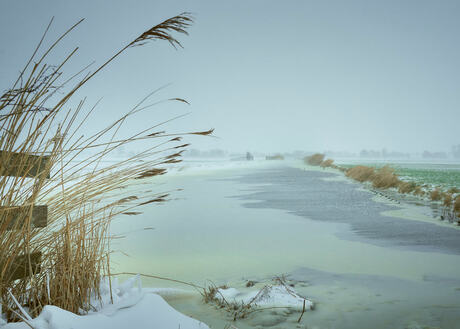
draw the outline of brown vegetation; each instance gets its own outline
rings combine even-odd
[[[394,172],[394,169],[388,166],[384,166],[376,171],[376,172],[372,178],[372,183],[373,187],[385,189],[398,187],[400,183],[401,182],[397,176]]]
[[[370,181],[374,178],[375,172],[374,168],[366,166],[358,165],[347,170],[345,175],[357,181],[362,182]]]
[[[453,197],[452,199],[452,194],[448,193],[444,193],[444,197],[443,204],[445,207],[449,207],[452,205]]]
[[[427,193],[421,188],[423,187],[417,186],[416,186],[413,193],[415,196],[419,196],[421,197],[425,195]]]
[[[439,188],[437,188],[433,190],[430,193],[430,199],[433,201],[440,201],[442,198],[442,193]]]
[[[417,187],[417,184],[414,182],[408,182],[402,181],[399,183],[398,192],[403,194],[407,194],[411,193],[415,191]]]
[[[317,153],[310,156],[308,156],[304,158],[304,162],[309,165],[315,166],[319,166],[323,162],[325,155],[323,154]]]
[[[334,160],[332,159],[328,159],[323,161],[322,161],[320,165],[323,168],[330,167],[334,166],[333,165]]]

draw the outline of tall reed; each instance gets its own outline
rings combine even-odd
[[[182,150],[190,144],[181,142],[183,135],[209,135],[213,130],[174,134],[169,134],[160,129],[168,122],[152,122],[151,127],[125,136],[120,136],[120,127],[128,123],[133,116],[152,107],[145,102],[152,97],[153,93],[122,116],[91,136],[84,136],[84,130],[94,108],[85,113],[83,100],[73,109],[68,109],[68,102],[78,90],[128,48],[141,45],[152,40],[168,41],[173,47],[181,47],[181,43],[172,36],[172,32],[187,34],[186,29],[192,22],[190,14],[184,13],[166,20],[146,31],[122,48],[94,71],[77,80],[77,75],[64,80],[63,66],[77,53],[75,48],[57,67],[45,64],[49,54],[81,21],[75,24],[44,51],[44,55],[38,56],[50,25],[17,80],[8,91],[0,97],[0,150],[7,151],[1,154],[1,173],[5,171],[13,152],[17,152],[50,157],[42,171],[31,177],[0,176],[0,303],[9,320],[21,319],[21,312],[13,297],[21,304],[27,306],[31,316],[37,316],[44,305],[51,304],[76,313],[91,309],[91,296],[100,296],[99,287],[102,277],[110,273],[110,240],[109,227],[112,219],[122,213],[135,213],[137,208],[150,204],[167,201],[170,193],[160,193],[148,195],[126,195],[126,187],[165,173],[169,166],[180,161]],[[34,252],[42,252],[41,272],[23,279],[13,280],[12,273],[20,254],[28,255]],[[144,150],[132,156],[109,165],[102,165],[102,161],[120,148],[141,140],[152,142]],[[44,228],[35,228],[32,222],[33,205],[48,204],[48,225]],[[13,220],[8,211],[21,206],[25,209]],[[25,163],[16,164],[25,167],[25,172],[31,172],[32,168]],[[32,261],[26,257],[27,267],[32,271]],[[180,98],[172,98],[167,101],[187,102]],[[42,173],[51,172],[49,180]]]

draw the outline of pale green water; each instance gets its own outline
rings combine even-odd
[[[265,168],[248,168],[195,173],[172,177],[165,176],[150,188],[163,190],[180,187],[185,191],[175,194],[178,199],[162,205],[147,207],[143,215],[125,218],[113,224],[112,231],[119,233],[132,230],[125,239],[117,240],[113,247],[130,255],[114,254],[112,258],[116,271],[139,272],[182,280],[204,286],[211,283],[242,287],[248,278],[266,282],[275,275],[289,274],[296,284],[296,289],[319,304],[317,310],[307,313],[299,326],[303,328],[404,328],[414,323],[433,326],[441,324],[443,328],[456,328],[460,306],[460,279],[460,255],[410,250],[370,244],[359,240],[342,239],[337,237],[350,230],[346,223],[324,222],[301,217],[283,210],[243,207],[244,200],[232,197],[250,193],[258,186],[235,181],[234,178],[252,171],[257,172]],[[249,319],[232,323],[223,312],[203,303],[198,294],[169,296],[168,301],[180,311],[203,321],[213,328],[223,328],[228,324],[233,324],[238,328],[261,328],[270,325],[274,328],[296,328],[299,314],[282,311],[258,313]],[[166,281],[143,279],[145,286],[189,288]],[[141,231],[142,227],[154,227],[153,231]]]

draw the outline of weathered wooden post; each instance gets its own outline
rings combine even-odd
[[[22,153],[0,151],[0,176],[11,176],[25,178],[50,178],[50,174],[47,165],[49,160],[49,156],[39,156]],[[36,228],[47,226],[48,209],[47,205],[2,205],[0,208],[0,228],[3,230],[11,230],[21,227],[23,222],[31,215],[31,225]],[[39,272],[41,260],[41,252],[35,252],[28,254],[23,254],[16,257],[11,263],[9,272],[7,276],[10,280],[14,280],[24,278]],[[1,269],[3,264],[0,264]]]

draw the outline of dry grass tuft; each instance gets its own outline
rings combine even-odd
[[[304,158],[304,162],[309,165],[315,166],[319,166],[323,161],[325,156],[324,154],[317,153],[312,155]]]
[[[458,188],[454,187],[453,187],[451,188],[447,191],[447,192],[451,194],[456,194],[460,193],[460,190]]]
[[[398,187],[400,183],[398,176],[394,173],[394,169],[388,166],[384,166],[376,171],[372,178],[372,183],[373,187],[378,188],[385,189]]]
[[[448,193],[444,193],[443,198],[444,196],[443,201],[443,205],[446,207],[450,207],[452,204],[453,199],[452,194]]]
[[[250,314],[254,311],[252,301],[248,303],[240,303],[232,301],[227,301],[224,297],[219,291],[220,287],[216,287],[215,285],[210,285],[202,290],[201,294],[205,303],[215,305],[216,308],[225,310],[231,316],[233,321],[246,318]]]
[[[334,160],[332,159],[328,159],[323,161],[322,161],[320,165],[323,168],[329,167],[333,167],[333,164]]]
[[[401,181],[398,188],[398,192],[403,194],[407,194],[411,193],[415,191],[417,187],[417,184],[414,182],[409,182]]]
[[[347,170],[345,175],[351,178],[360,182],[370,181],[374,178],[375,172],[374,168],[366,166],[359,165],[354,167]]]
[[[441,200],[443,195],[442,194],[441,190],[438,187],[430,192],[430,199],[433,201],[439,201]]]

